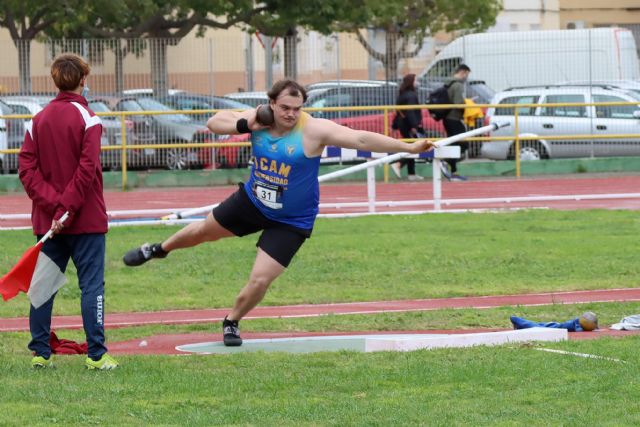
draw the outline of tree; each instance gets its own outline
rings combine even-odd
[[[396,80],[398,76],[398,64],[400,60],[415,57],[422,48],[424,38],[442,30],[449,32],[462,29],[476,31],[481,31],[493,25],[501,7],[501,0],[387,0],[383,2],[376,0],[361,0],[363,4],[361,9],[362,13],[353,16],[351,21],[338,24],[337,29],[353,32],[360,43],[374,59],[381,61],[385,69],[386,80]],[[361,33],[361,29],[366,27],[385,30],[385,51],[378,52]],[[413,49],[409,50],[410,42],[414,43]]]
[[[252,18],[247,29],[251,32],[256,30],[265,35],[275,37],[282,37],[284,41],[284,59],[285,77],[297,79],[297,57],[296,52],[298,29],[313,30],[325,35],[331,34],[338,23],[344,20],[354,21],[353,12],[353,4],[361,2],[361,0],[355,0],[346,8],[344,0],[309,0],[294,2],[287,0],[264,0],[266,10]],[[360,16],[361,22],[365,16]]]
[[[142,55],[147,46],[146,40],[139,38],[129,38],[125,39],[96,36],[95,23],[99,19],[104,22],[121,22],[126,26],[129,15],[126,8],[134,5],[126,2],[111,0],[92,0],[75,11],[73,18],[58,21],[43,31],[44,36],[55,43],[51,46],[54,55],[57,50],[67,52],[74,52],[91,60],[92,54],[100,55],[105,48],[113,51],[115,55],[115,68],[114,72],[115,78],[116,92],[121,93],[124,88],[124,59],[129,53],[133,53],[137,56]],[[82,41],[95,38],[104,39],[104,43],[89,43],[90,51],[85,50]]]
[[[88,19],[82,29],[94,37],[114,39],[128,39],[126,46],[116,45],[116,78],[118,89],[122,90],[122,63],[125,55],[133,49],[139,49],[140,45],[135,43],[136,39],[147,39],[151,64],[152,82],[155,93],[166,93],[168,77],[166,55],[168,46],[174,46],[195,28],[198,36],[202,36],[207,28],[229,28],[237,24],[250,21],[253,16],[266,10],[265,5],[255,6],[253,0],[99,0],[94,3],[88,15]]]
[[[81,0],[61,0],[57,2],[34,0],[3,0],[0,6],[0,26],[8,29],[18,53],[18,71],[21,93],[31,93],[31,81],[30,62],[31,42],[42,32],[56,23],[72,18]]]

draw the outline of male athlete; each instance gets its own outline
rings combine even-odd
[[[165,258],[171,251],[234,236],[243,236],[263,230],[257,242],[257,254],[248,282],[237,297],[234,306],[223,322],[223,339],[226,346],[238,346],[242,344],[238,322],[262,300],[270,284],[283,272],[306,239],[310,237],[319,206],[319,191],[318,176],[321,153],[326,146],[331,146],[377,152],[401,152],[420,153],[434,146],[424,139],[410,144],[376,133],[354,130],[325,119],[314,118],[300,110],[307,98],[305,89],[294,80],[280,80],[268,92],[269,104],[274,114],[274,123],[270,126],[261,125],[256,118],[257,108],[241,112],[221,111],[209,119],[207,126],[214,134],[238,134],[251,133],[253,161],[249,180],[211,212],[204,220],[190,224],[161,243],[145,244],[126,253],[122,261],[129,266],[138,266],[153,258]]]

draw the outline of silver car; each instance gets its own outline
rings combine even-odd
[[[523,161],[547,158],[569,158],[592,157],[629,156],[640,156],[640,95],[634,91],[602,85],[558,85],[508,89],[496,94],[490,104],[533,104],[535,105],[518,108],[518,132],[520,136],[533,138],[520,141],[520,157]],[[515,158],[515,140],[485,142],[482,146],[482,157],[499,160]],[[511,122],[511,126],[493,132],[491,136],[513,136],[516,131],[514,120],[514,108],[507,107],[503,108],[488,108],[487,115],[490,122]],[[547,106],[548,104],[569,103],[593,103],[615,102],[633,102],[635,105],[611,106],[587,106],[575,105],[560,107]],[[583,139],[557,139],[552,137],[585,135]],[[621,138],[597,138],[604,135],[623,134],[628,136]]]

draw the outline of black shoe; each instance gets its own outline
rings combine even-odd
[[[223,331],[223,340],[225,346],[242,346],[242,340],[240,336],[239,323],[237,320],[228,320],[226,316],[222,323]]]
[[[124,264],[128,266],[139,266],[153,258],[165,258],[169,253],[163,250],[160,243],[150,244],[146,243],[141,246],[133,249],[129,251],[124,255],[123,260]]]

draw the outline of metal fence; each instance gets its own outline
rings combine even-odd
[[[469,34],[452,39],[432,38],[407,43],[405,51],[416,51],[416,56],[395,61],[392,67],[372,57],[353,34],[324,35],[300,32],[287,40],[242,32],[237,29],[208,31],[205,38],[187,37],[183,39],[48,40],[26,43],[0,40],[3,59],[0,63],[0,115],[22,114],[23,118],[37,113],[57,92],[48,73],[53,57],[63,52],[75,52],[87,58],[92,68],[89,80],[91,108],[103,116],[103,166],[108,169],[155,168],[247,167],[251,153],[240,137],[211,135],[204,124],[212,111],[267,102],[264,90],[286,74],[309,86],[308,106],[314,114],[354,128],[394,135],[388,124],[398,92],[397,78],[410,72],[418,75],[420,102],[426,102],[427,95],[444,82],[461,62],[471,66],[471,75],[465,86],[465,98],[483,106],[469,108],[468,126],[477,127],[494,118],[512,120],[519,130],[508,129],[498,136],[520,141],[522,145],[470,141],[466,156],[493,159],[533,159],[627,155],[636,153],[640,123],[636,110],[640,99],[637,33],[616,27],[588,29]],[[3,172],[16,170],[16,152],[22,142],[25,126],[15,115],[0,121],[0,158]],[[382,31],[364,30],[360,33],[374,51],[385,53],[388,39]],[[428,137],[436,138],[444,135],[442,122],[433,121],[423,105],[423,124]],[[385,81],[385,68],[398,71]],[[567,135],[586,136],[571,139]]]
[[[380,79],[394,81],[407,73],[416,73],[424,87],[436,84],[449,77],[460,63],[466,63],[472,69],[470,80],[484,82],[490,91],[500,91],[509,87],[556,84],[567,81],[578,81],[592,83],[639,79],[638,48],[634,36],[640,34],[624,28],[592,28],[594,29],[496,32],[465,35],[452,39],[439,37],[392,44],[405,49],[387,53],[388,38],[383,31],[362,30],[361,34],[371,50],[381,55],[374,59],[355,35],[343,33],[326,36],[313,32],[298,32],[295,36],[284,39],[243,32],[238,29],[222,30],[209,30],[203,39],[189,35],[183,39],[102,39],[23,41],[0,40],[3,59],[0,63],[0,95],[15,94],[54,93],[55,89],[49,76],[49,68],[54,57],[63,52],[75,52],[85,57],[93,68],[89,83],[93,94],[122,96],[125,91],[145,89],[164,96],[171,89],[210,95],[223,95],[241,91],[264,91],[276,80],[288,75],[305,84],[326,80]],[[385,75],[385,69],[392,71],[392,75]],[[486,103],[491,99],[477,99]]]
[[[513,98],[507,97],[503,103],[492,105],[459,105],[467,111],[468,129],[494,122],[510,122],[511,126],[482,137],[471,138],[466,141],[473,149],[466,155],[496,160],[516,160],[516,175],[520,177],[520,162],[559,158],[630,156],[640,156],[640,101],[633,102],[616,100],[596,103],[534,103],[510,102]],[[183,139],[176,139],[176,130],[171,130],[168,122],[177,127],[185,125],[184,120],[188,115],[211,115],[217,110],[193,110],[195,111],[98,112],[103,119],[102,152],[103,169],[122,170],[125,188],[127,169],[158,169],[244,168],[248,166],[251,156],[247,135],[226,136],[214,135],[202,125],[189,128],[191,132]],[[438,139],[446,136],[442,122],[433,120],[428,111],[437,108],[451,108],[451,105],[388,106],[310,108],[306,110],[313,116],[325,117],[350,128],[371,131],[400,138],[399,133],[391,128],[392,118],[398,110],[420,108],[423,112],[423,125],[429,139]],[[25,122],[31,115],[0,116],[0,159],[3,173],[14,173],[17,168],[17,154],[22,143]],[[360,161],[367,158],[355,150],[344,150],[338,153],[326,151],[323,155],[323,162],[347,162]],[[153,138],[147,137],[148,127],[136,124],[149,122]]]

